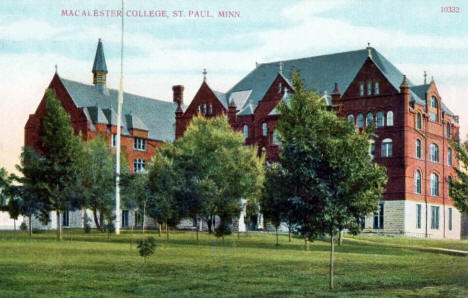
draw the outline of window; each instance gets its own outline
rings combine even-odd
[[[276,128],[273,132],[273,144],[276,145],[281,145],[281,143],[278,136],[278,134]]]
[[[438,206],[431,206],[431,229],[439,229],[439,215],[440,207]]]
[[[447,162],[449,166],[452,166],[452,149],[450,148],[448,148],[448,152],[447,157],[448,161]]]
[[[438,121],[437,120],[437,114],[432,112],[430,112],[429,115],[429,119],[434,122]]]
[[[376,229],[383,229],[384,225],[384,205],[383,203],[379,203],[379,207],[377,212],[374,213],[374,221],[373,228]]]
[[[206,116],[207,112],[207,104],[205,104],[207,103],[203,104],[203,112]]]
[[[213,107],[211,103],[209,106],[209,114],[213,114]]]
[[[432,172],[430,182],[431,192],[431,196],[439,196],[439,177],[437,174],[433,173]]]
[[[417,215],[416,220],[416,228],[419,229],[421,228],[422,224],[421,225],[422,219],[422,206],[421,204],[417,204],[416,207],[416,211]]]
[[[358,114],[357,119],[357,124],[358,128],[363,128],[364,124],[364,118],[363,114]]]
[[[387,138],[382,141],[381,152],[381,157],[392,157],[393,153],[392,150],[393,145],[392,140]]]
[[[381,111],[379,111],[376,116],[376,127],[383,127],[384,125],[384,113]]]
[[[127,210],[122,210],[122,216],[121,223],[121,227],[124,228],[128,227],[129,223],[129,211]]]
[[[199,105],[198,108],[198,110],[201,114],[202,110],[202,105]]]
[[[116,147],[116,134],[112,134],[111,137],[111,145],[112,147]]]
[[[369,155],[373,158],[374,158],[375,154],[375,141],[373,140],[370,141]]]
[[[422,157],[422,151],[421,144],[421,140],[417,139],[416,142],[416,158],[421,159]]]
[[[63,212],[62,217],[62,226],[64,227],[68,227],[69,225],[69,210],[67,209]]]
[[[453,215],[452,212],[452,208],[448,208],[449,216],[449,221],[448,226],[449,224],[449,229],[451,232],[452,228],[452,219]]]
[[[387,114],[387,126],[393,126],[394,122],[393,117],[393,113],[392,111],[388,111]]]
[[[422,190],[421,192],[421,172],[418,170],[417,169],[414,176],[414,180],[415,192],[417,194],[421,194]]]
[[[422,128],[422,117],[420,113],[417,113],[416,118],[416,128],[419,130],[423,129]]]
[[[373,114],[370,112],[369,112],[366,117],[366,125],[367,127],[373,125]]]
[[[375,82],[374,87],[374,91],[375,95],[379,95],[380,94],[379,83],[380,82]]]
[[[139,138],[135,138],[134,141],[134,150],[145,151],[146,149],[146,139]]]
[[[282,89],[282,85],[281,82],[279,82],[278,87],[278,93],[281,93]]]
[[[369,81],[367,84],[367,95],[371,95],[372,93],[372,82]]]
[[[364,96],[364,83],[360,83],[360,96]]]
[[[349,122],[353,124],[354,125],[355,124],[354,120],[354,116],[351,114],[349,116],[348,114],[348,118],[347,116]]]
[[[431,144],[430,147],[431,158],[431,162],[439,162],[439,149],[437,145],[435,144]]]
[[[243,134],[245,138],[248,138],[249,134],[249,126],[246,124],[244,124],[243,129]]]
[[[135,159],[134,162],[134,173],[140,173],[144,171],[145,169],[145,160],[139,159]]]
[[[262,134],[263,136],[267,136],[268,134],[268,128],[266,123],[263,123],[262,126]]]
[[[431,102],[431,107],[437,109],[438,107],[438,103],[437,99],[433,96],[432,95]]]
[[[446,135],[448,139],[451,135],[451,130],[450,123],[447,123],[446,126]]]

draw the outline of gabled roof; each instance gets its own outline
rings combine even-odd
[[[124,102],[122,108],[122,120],[121,124],[124,130],[124,134],[128,134],[128,130],[133,128],[145,130],[148,130],[148,137],[151,139],[165,141],[173,141],[175,137],[175,111],[177,108],[177,104],[172,102],[158,100],[128,93],[124,93]],[[96,123],[94,119],[101,121],[104,114],[106,123],[116,125],[116,118],[118,90],[113,89],[109,89],[109,95],[102,94],[94,85],[89,85],[58,77],[68,92],[75,104],[79,108],[86,108],[85,114],[92,123]],[[131,121],[126,121],[125,115],[131,115]],[[93,117],[92,110],[96,110],[97,117]]]
[[[419,104],[425,106],[426,104],[426,94],[431,85],[432,84],[422,84],[424,85],[412,86],[410,88],[411,93],[412,97],[411,99],[412,103],[414,101]],[[442,109],[446,114],[451,115],[455,115],[443,102],[442,104]],[[417,95],[415,96],[414,96],[414,100],[412,95]]]
[[[95,59],[93,65],[92,72],[108,72],[104,54],[103,47],[101,39],[99,39],[98,44],[96,51]]]

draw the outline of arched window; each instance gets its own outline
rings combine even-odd
[[[243,136],[246,138],[250,137],[249,136],[249,127],[246,123],[243,127]]]
[[[373,114],[370,112],[369,112],[366,117],[366,126],[374,125],[373,124]]]
[[[381,111],[379,111],[376,116],[376,127],[383,127],[384,125],[384,113]]]
[[[417,169],[414,176],[414,180],[415,192],[416,194],[420,194],[422,193],[422,189],[421,184],[422,186],[421,179],[421,172],[418,170]]]
[[[452,166],[452,149],[450,148],[448,148],[448,152],[447,156],[448,160],[448,165],[451,166]]]
[[[204,104],[203,107],[203,112],[206,116],[207,110],[207,104]]]
[[[391,139],[387,138],[382,141],[381,152],[381,157],[392,157],[393,153],[393,143]]]
[[[437,145],[433,143],[433,144],[430,145],[431,161],[432,162],[439,162],[439,149]]]
[[[421,159],[422,157],[422,153],[421,140],[417,139],[416,142],[416,158]]]
[[[420,113],[417,113],[416,118],[416,128],[419,130],[423,129],[422,128],[422,117]]]
[[[263,136],[267,136],[268,134],[268,128],[266,123],[263,123],[262,126],[262,134]]]
[[[276,145],[281,145],[281,142],[280,142],[278,134],[276,128],[273,132],[273,144]]]
[[[370,140],[369,154],[373,159],[375,156],[375,142],[374,140]]]
[[[375,82],[374,87],[374,91],[375,95],[379,95],[380,94],[379,83],[380,82]]]
[[[393,113],[392,111],[388,111],[387,114],[387,126],[393,126],[394,122],[393,117]]]
[[[357,119],[357,124],[358,128],[363,128],[364,126],[364,118],[363,114],[358,114]]]
[[[371,95],[372,93],[372,83],[373,82],[369,81],[367,83],[367,95]]]
[[[213,108],[212,104],[209,104],[209,113],[212,114],[213,114]]]
[[[281,93],[282,89],[282,84],[283,83],[279,82],[278,87],[278,93]]]
[[[431,196],[439,196],[439,177],[437,174],[433,173],[431,175],[430,184],[431,192]]]
[[[433,96],[431,98],[431,107],[437,109],[438,107],[438,103],[437,99]]]
[[[450,123],[447,123],[446,126],[446,136],[449,138],[451,135],[451,130]]]
[[[360,89],[360,96],[364,96],[364,83],[360,83],[360,87],[359,85]]]
[[[349,122],[353,124],[354,125],[355,124],[354,120],[354,116],[351,114],[349,116],[348,114],[348,118],[347,116]]]

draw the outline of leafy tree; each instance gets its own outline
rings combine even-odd
[[[115,179],[114,168],[114,156],[106,141],[101,135],[97,136],[83,145],[83,151],[79,160],[79,186],[81,197],[81,207],[92,210],[94,222],[97,228],[102,231],[104,227],[103,219],[109,220],[114,210]]]
[[[283,101],[277,106],[281,116],[278,123],[278,130],[282,146],[280,156],[280,162],[285,172],[285,181],[289,186],[289,196],[295,213],[293,219],[297,232],[311,241],[324,234],[330,235],[330,288],[333,288],[334,246],[334,237],[341,229],[347,229],[356,234],[359,230],[359,219],[375,211],[383,193],[386,182],[385,168],[373,163],[368,153],[370,132],[356,133],[354,126],[327,109],[325,103],[315,92],[306,90],[297,71],[293,73],[293,80],[294,93],[289,97],[289,103]]]
[[[44,187],[41,180],[43,176],[43,167],[44,159],[40,156],[31,148],[25,147],[22,152],[20,165],[16,165],[17,170],[23,175],[20,176],[12,175],[13,180],[19,183],[19,185],[15,186],[16,192],[18,192],[17,196],[21,198],[22,201],[21,206],[21,214],[28,217],[29,236],[32,236],[32,217],[37,216],[43,219],[47,218],[43,215],[48,214],[47,210],[44,210],[42,202],[45,200],[41,199]],[[38,215],[42,214],[42,216]]]
[[[145,232],[145,226],[147,211],[148,206],[151,200],[154,199],[154,194],[150,187],[148,175],[147,173],[137,173],[130,175],[125,175],[121,181],[122,186],[123,204],[124,207],[130,210],[137,209],[143,217],[142,231]]]
[[[4,167],[0,168],[0,210],[6,211],[6,201],[7,203],[6,191],[10,184],[10,182],[8,178],[8,173]]]
[[[73,210],[79,206],[77,198],[79,194],[77,190],[78,174],[79,165],[75,161],[82,150],[82,142],[80,136],[75,135],[71,122],[70,115],[66,112],[57,98],[54,91],[50,89],[46,91],[46,114],[42,123],[43,132],[41,149],[44,159],[42,166],[41,184],[43,196],[41,196],[45,210],[50,211],[55,211],[57,218],[57,237],[60,241],[62,237],[61,228],[61,214],[67,210]]]
[[[241,133],[233,130],[224,116],[208,119],[200,116],[193,119],[184,136],[175,142],[176,152],[176,158],[183,161],[185,168],[190,174],[192,182],[188,183],[180,183],[180,185],[192,185],[196,190],[190,192],[193,196],[186,196],[191,202],[192,209],[189,214],[196,215],[217,215],[221,220],[216,232],[217,237],[222,237],[231,232],[229,225],[232,219],[239,216],[240,210],[240,198],[254,199],[260,195],[264,177],[264,171],[263,167],[264,157],[258,158],[256,148],[252,146],[244,146],[244,139]],[[205,197],[201,196],[208,193],[212,195]],[[182,178],[177,174],[178,179]]]
[[[10,218],[12,218],[14,221],[14,232],[16,232],[16,221],[18,218],[20,214],[20,209],[21,207],[19,198],[10,197],[8,203],[8,211]]]
[[[468,169],[468,139],[463,145],[458,142],[453,142],[452,147],[456,150],[458,159],[462,165],[462,169],[454,168],[457,174],[457,178],[449,179],[449,192],[450,196],[454,201],[456,208],[463,214],[468,215],[468,172],[466,172]]]

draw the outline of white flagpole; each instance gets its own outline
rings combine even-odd
[[[120,233],[121,220],[120,199],[120,189],[119,185],[120,181],[120,163],[121,141],[121,118],[123,99],[123,66],[124,32],[124,0],[122,0],[122,5],[121,28],[121,57],[120,78],[118,98],[117,119],[116,152],[116,164],[115,199],[115,232],[118,236]]]

